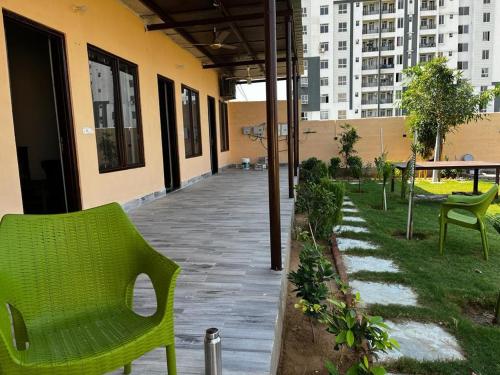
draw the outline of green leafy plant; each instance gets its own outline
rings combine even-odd
[[[335,204],[336,208],[333,216],[330,221],[333,227],[334,226],[341,224],[343,215],[341,209],[343,205],[345,194],[345,184],[340,182],[335,182],[327,178],[323,178],[320,182],[321,186],[322,186],[326,189],[331,192],[335,195]]]
[[[329,288],[326,282],[334,278],[334,273],[332,265],[323,254],[324,248],[309,242],[304,244],[299,257],[300,264],[297,271],[292,271],[288,274],[288,278],[295,287],[294,291],[301,301],[295,307],[302,310],[304,314],[311,317],[318,318],[326,306],[324,303],[329,294]]]
[[[330,163],[328,169],[330,177],[335,179],[337,176],[340,169],[341,161],[342,160],[338,157],[333,157],[330,159]]]
[[[365,355],[360,362],[355,364],[346,372],[346,375],[383,375],[387,374],[385,368],[381,366],[373,366],[370,362],[367,356]]]
[[[340,135],[339,139],[340,147],[339,154],[343,157],[346,167],[350,166],[349,165],[348,161],[350,157],[356,154],[357,152],[354,147],[355,145],[361,138],[358,134],[356,129],[347,123],[341,126],[341,128],[343,131]]]
[[[308,213],[310,209],[311,203],[312,198],[313,200],[313,194],[314,194],[313,190],[316,184],[312,182],[302,182],[295,187],[297,193],[295,209],[296,213]]]
[[[300,179],[304,182],[313,182],[318,183],[320,179],[328,176],[328,168],[324,162],[314,157],[312,157],[302,162],[300,170]]]
[[[380,156],[375,158],[375,164],[377,171],[377,177],[382,180],[383,194],[383,210],[387,212],[387,195],[386,188],[387,182],[392,175],[393,171],[393,167],[391,163],[387,161],[387,152],[383,152]]]
[[[397,341],[389,337],[388,331],[388,327],[380,316],[370,316],[366,314],[357,312],[355,306],[347,306],[345,302],[330,298],[327,301],[328,307],[322,311],[320,321],[326,325],[327,331],[335,336],[335,348],[347,347],[352,349],[355,355],[360,361],[354,367],[352,374],[364,373],[360,371],[373,371],[368,373],[383,373],[375,367],[371,367],[368,361],[368,357],[377,357],[378,353],[384,352],[400,347]],[[358,294],[355,301],[359,300]]]

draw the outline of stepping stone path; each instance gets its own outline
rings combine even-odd
[[[456,339],[439,325],[432,323],[425,323],[413,321],[404,321],[396,322],[386,321],[387,325],[391,328],[390,335],[399,342],[401,348],[381,355],[379,360],[383,362],[393,361],[403,357],[411,358],[418,361],[436,361],[465,360],[460,347]],[[347,215],[343,217],[343,222],[348,224],[338,226],[334,229],[337,234],[337,242],[339,250],[343,253],[342,257],[348,274],[365,271],[397,273],[401,271],[393,261],[373,256],[379,248],[377,244],[364,240],[349,238],[349,235],[357,233],[371,233],[365,225],[365,220],[358,215],[359,211],[350,199],[346,196],[342,210]],[[387,305],[418,306],[418,296],[410,287],[399,284],[356,280],[355,276],[349,283],[352,289],[360,293],[362,307],[374,304]],[[352,255],[347,252],[351,250],[369,250],[367,256]]]

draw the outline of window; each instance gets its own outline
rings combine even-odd
[[[483,31],[483,41],[490,41],[490,33],[489,31],[485,31],[484,33]]]
[[[341,50],[347,50],[347,41],[339,41],[338,44],[338,48],[339,52]]]
[[[329,81],[328,77],[321,77],[320,80],[320,86],[327,86],[329,85]]]
[[[306,17],[307,15],[307,9],[306,7],[302,7],[302,17]]]
[[[307,35],[307,25],[303,25],[302,28],[302,33],[303,35]]]
[[[347,94],[345,93],[338,93],[338,102],[346,102],[347,100]]]
[[[396,40],[397,44],[397,46],[402,46],[403,44],[403,37],[399,36],[398,36]]]
[[[395,76],[395,81],[397,82],[401,82],[402,80],[402,73],[396,73]]]
[[[468,62],[466,61],[458,61],[457,64],[457,69],[462,70],[467,70],[468,68]]]
[[[403,28],[404,26],[404,18],[398,18],[397,23],[397,27],[399,28]]]
[[[396,56],[397,64],[401,65],[402,63],[403,65],[403,55],[398,55]]]
[[[219,104],[219,110],[220,124],[219,122],[220,130],[220,134],[221,140],[220,142],[221,152],[229,151],[229,138],[228,115],[228,110],[226,102],[220,101]]]
[[[445,1],[443,0],[439,0],[439,6],[441,6],[441,7],[445,5]]]
[[[329,95],[327,94],[322,94],[320,98],[320,102],[323,103],[329,103]]]
[[[320,45],[320,52],[323,53],[329,51],[329,43],[327,42],[321,42]]]
[[[301,104],[308,104],[308,95],[306,94],[302,94],[301,97]]]
[[[459,15],[469,15],[469,7],[459,7]]]
[[[481,71],[481,77],[483,78],[487,78],[489,75],[489,69],[487,68],[482,68]]]
[[[308,53],[308,46],[305,42],[303,45],[303,52],[304,54]]]
[[[347,84],[347,77],[345,76],[339,76],[338,79],[338,84],[339,86],[343,86]]]
[[[338,68],[347,68],[347,60],[346,58],[342,58],[338,60]]]
[[[347,23],[345,22],[340,22],[338,25],[338,32],[346,32],[347,30]]]
[[[320,24],[320,33],[328,33],[329,31],[329,25],[327,24]]]
[[[483,4],[490,4],[490,0],[483,0]]]
[[[458,52],[467,52],[468,50],[468,43],[458,43]]]
[[[329,65],[329,61],[327,60],[320,60],[320,69],[328,69]]]
[[[329,13],[329,6],[327,5],[323,5],[321,6],[320,7],[320,15],[328,15]]]
[[[458,33],[461,34],[468,34],[469,32],[469,25],[459,25],[458,28]]]
[[[482,53],[482,59],[484,60],[488,60],[489,58],[489,52],[491,51],[487,50],[483,50]]]
[[[490,13],[483,13],[483,22],[490,22]]]
[[[98,159],[99,172],[104,172],[134,167],[144,166],[143,146],[140,113],[137,66],[118,57],[89,46],[88,50],[91,85]]]
[[[323,120],[328,120],[329,118],[329,111],[327,110],[321,110],[320,113],[320,119]]]
[[[196,157],[202,155],[201,131],[200,122],[199,93],[195,90],[183,85],[182,86],[182,105],[184,129],[185,153],[186,158]]]
[[[444,16],[445,15],[439,15],[438,23],[441,25],[443,25],[445,21]]]
[[[438,43],[444,43],[444,34],[440,33],[439,35],[438,33]]]
[[[301,87],[306,88],[304,87],[308,87],[308,77],[301,77]]]
[[[304,70],[307,70],[308,68],[308,61],[309,60],[305,59],[304,58],[303,63]]]
[[[301,120],[303,120],[307,121],[308,119],[308,112],[301,112]]]
[[[347,4],[339,4],[338,14],[347,14]]]
[[[338,116],[337,116],[339,120],[342,120],[347,118],[346,110],[338,110]]]

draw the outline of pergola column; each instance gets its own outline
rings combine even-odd
[[[299,107],[298,103],[299,95],[299,89],[298,91],[300,77],[298,73],[298,66],[294,59],[293,70],[293,93],[294,115],[294,175],[297,176],[299,167],[299,136],[300,138],[299,129]]]
[[[277,117],[277,56],[276,33],[276,0],[264,0],[265,26],[265,53],[266,87],[266,109],[267,131],[268,165],[269,203],[270,225],[271,263],[271,269],[276,270],[282,270],[281,247],[280,199],[279,172],[279,159],[277,129],[278,124]]]
[[[292,64],[292,20],[289,15],[286,19],[286,82],[287,104],[288,141],[288,184],[289,198],[294,198],[294,173],[295,167],[294,150],[295,146],[294,139],[293,99],[292,94],[292,77],[294,74]]]

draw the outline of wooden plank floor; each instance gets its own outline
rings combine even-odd
[[[175,320],[178,374],[204,374],[203,339],[205,328],[216,327],[221,330],[223,350],[223,374],[268,374],[271,370],[272,351],[279,342],[274,341],[281,296],[282,272],[270,271],[268,199],[267,171],[245,171],[229,169],[189,187],[147,204],[130,212],[131,217],[145,237],[156,249],[180,264],[182,272],[178,280],[175,299]],[[133,362],[133,374],[166,374],[165,350],[156,350]],[[291,226],[293,203],[287,196],[286,169],[281,168],[282,243],[284,263]],[[136,309],[143,314],[155,312],[155,296],[146,279],[141,281],[136,292]]]

